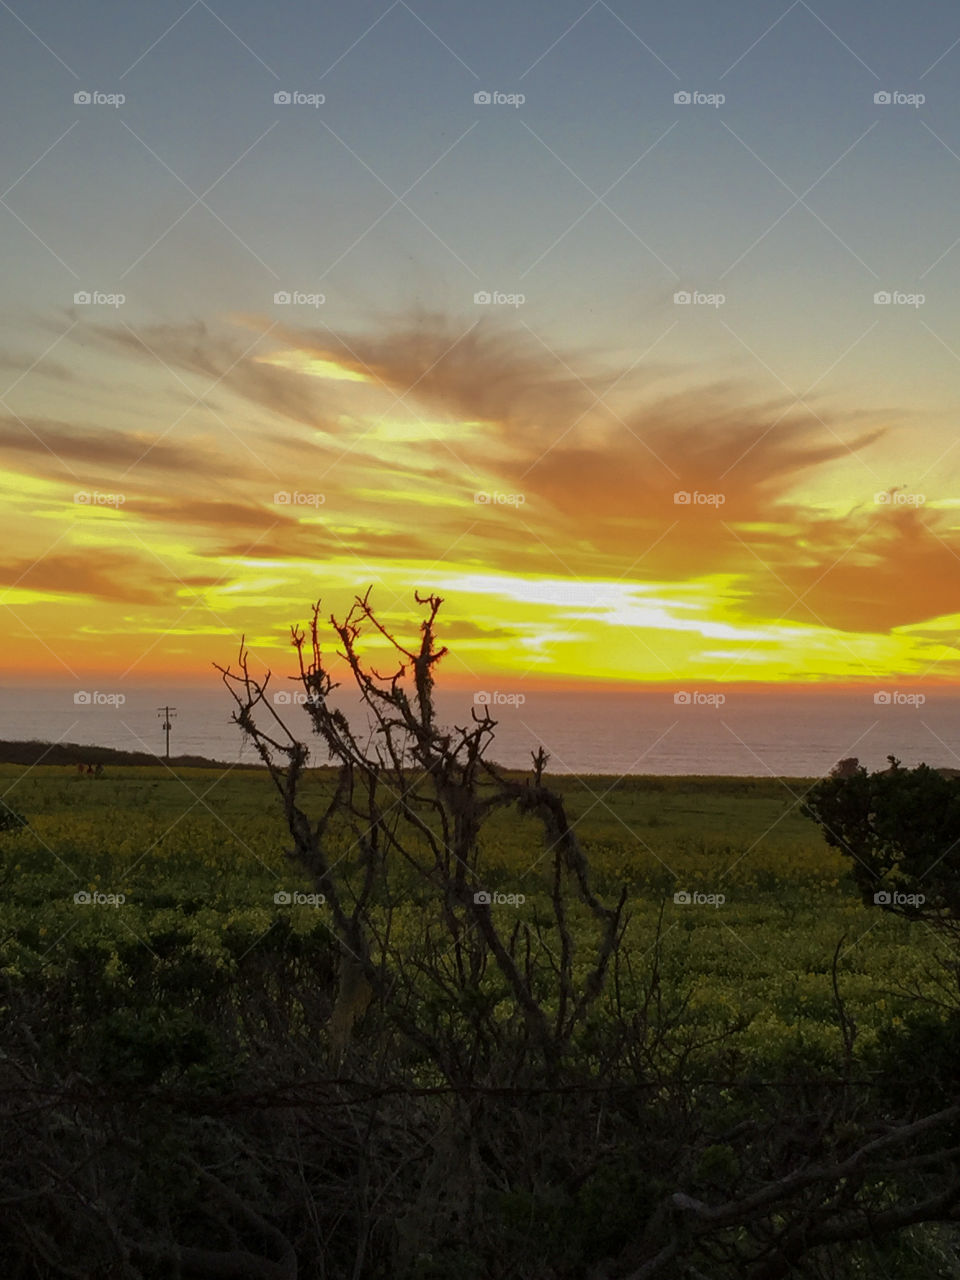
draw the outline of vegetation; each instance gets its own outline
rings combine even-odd
[[[157,763],[159,758],[146,752],[130,751],[100,746],[58,742],[53,743],[37,740],[25,741],[0,741],[0,764],[93,766],[100,765],[151,765]],[[171,758],[167,763],[182,768],[203,768],[214,766],[227,767],[225,763],[196,756],[178,755]]]
[[[365,598],[336,630],[371,717],[361,734],[330,708],[316,612],[310,634],[295,633],[306,706],[283,719],[244,662],[225,674],[264,768],[201,769],[108,765],[99,779],[66,767],[0,765],[1,790],[27,821],[0,832],[0,956],[5,1049],[0,1064],[0,1252],[12,1276],[200,1277],[617,1278],[960,1277],[956,1228],[960,1024],[953,935],[865,892],[864,850],[884,883],[911,886],[931,872],[917,827],[936,818],[941,846],[953,820],[948,779],[875,781],[856,768],[830,780],[550,778],[541,757],[524,777],[487,762],[494,726],[484,709],[458,731],[433,723],[431,695],[438,600],[428,600],[419,646],[397,649],[397,669],[380,678],[362,664],[359,640],[377,622]],[[309,727],[326,743],[333,766],[308,770],[303,749]],[[943,803],[927,811],[921,791],[943,786]]]
[[[839,768],[813,790],[805,809],[821,825],[827,843],[848,853],[854,877],[866,902],[872,902],[889,912],[928,923],[956,939],[960,920],[960,788],[953,779],[925,765],[905,770],[892,757],[890,769],[871,775],[854,760],[853,767]]]

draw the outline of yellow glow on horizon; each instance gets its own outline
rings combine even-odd
[[[368,375],[343,365],[332,359],[325,359],[303,350],[292,349],[256,357],[254,362],[269,365],[288,371],[305,374],[309,376],[337,381],[369,383],[376,381]]]

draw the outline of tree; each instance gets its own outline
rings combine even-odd
[[[863,767],[833,773],[810,790],[803,807],[807,815],[820,825],[826,842],[846,855],[864,902],[905,917],[925,920],[960,941],[960,784],[923,764],[914,769],[905,769],[891,756],[891,769],[871,774]]]
[[[547,1073],[554,1074],[601,992],[624,925],[625,888],[615,906],[604,906],[592,891],[587,862],[560,796],[544,784],[545,751],[534,755],[532,778],[512,780],[484,756],[496,725],[486,706],[471,709],[471,724],[449,730],[438,725],[433,694],[436,667],[448,651],[436,645],[435,623],[443,601],[437,596],[415,597],[425,611],[417,646],[407,648],[376,618],[368,593],[357,599],[344,620],[329,619],[370,722],[363,737],[330,699],[337,687],[325,663],[320,642],[320,602],[315,605],[309,631],[291,628],[305,708],[339,774],[332,800],[313,820],[301,808],[300,795],[309,749],[297,740],[267,697],[270,675],[258,680],[251,674],[247,651],[241,646],[237,671],[220,668],[238,707],[234,719],[252,742],[280,793],[294,846],[290,853],[328,902],[342,953],[343,974],[334,1050],[343,1051],[358,1009],[372,998],[381,1014],[396,1020],[397,1009],[388,1001],[410,959],[393,940],[390,925],[412,870],[417,890],[432,895],[436,922],[444,931],[442,946],[433,939],[419,962],[423,998],[452,997],[460,1008],[470,1007],[474,1031],[492,1037],[497,1007],[470,1001],[489,962],[495,965]],[[518,922],[492,910],[482,862],[482,835],[494,813],[509,807],[540,822],[551,870],[550,914]],[[447,1052],[416,1017],[406,1014],[397,1022],[447,1074],[453,1068]],[[388,645],[396,665],[384,676],[365,664],[359,648],[364,625]],[[568,920],[572,895],[593,924],[586,971],[577,973],[580,949]],[[550,954],[555,982],[549,993],[542,991],[536,976],[540,961]],[[344,839],[354,856],[343,861]]]
[[[836,778],[842,778],[854,776],[860,767],[858,758],[854,757],[849,757],[840,760],[831,770],[830,776]]]

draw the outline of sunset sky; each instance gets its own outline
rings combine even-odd
[[[264,664],[289,666],[288,629],[318,596],[337,615],[368,585],[387,623],[410,631],[415,589],[443,594],[449,678],[546,682],[853,682],[954,680],[960,672],[960,110],[960,13],[955,4],[866,0],[665,4],[368,2],[14,3],[0,5],[0,254],[0,430],[4,524],[0,574],[4,679],[125,684],[165,677],[210,680],[210,662],[231,660],[242,632]]]

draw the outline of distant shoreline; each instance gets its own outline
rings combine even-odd
[[[146,752],[129,751],[102,746],[38,740],[0,741],[0,764],[74,766],[78,765],[151,766],[163,765],[185,767],[230,769],[239,767],[261,770],[265,766],[260,762],[229,762],[196,755],[178,755],[167,758]]]
[[[265,767],[261,761],[233,762],[196,755],[180,755],[167,758],[146,752],[128,751],[102,746],[40,740],[0,741],[0,764],[24,766],[55,766],[73,768],[77,766],[154,767],[185,768],[264,771]],[[706,780],[723,779],[742,783],[777,780],[770,774],[760,775],[698,774],[668,775],[635,773],[621,775],[625,778],[648,778],[664,782],[685,778]],[[548,769],[547,774],[554,782],[581,777],[611,778],[622,776],[615,773],[550,774]],[[508,776],[525,777],[529,771],[498,765]],[[313,769],[327,771],[336,769],[335,764],[313,765]],[[782,775],[785,781],[810,781],[806,777]]]
[[[130,751],[98,745],[32,739],[28,740],[0,740],[0,764],[30,767],[44,766],[74,768],[78,766],[154,767],[236,770],[264,772],[267,767],[259,760],[227,761],[200,755],[182,754],[168,758],[143,751]],[[814,781],[815,775],[702,773],[686,773],[680,774],[596,772],[585,771],[553,773],[548,768],[545,775],[558,784],[564,779],[588,778],[647,779],[663,783],[682,780],[723,781],[734,783],[766,782],[775,781],[803,783]],[[505,774],[514,778],[523,778],[529,775],[530,769],[513,768],[491,760]],[[929,766],[951,781],[960,778],[960,770],[942,766]],[[330,772],[338,768],[334,763],[307,765],[311,771]]]

